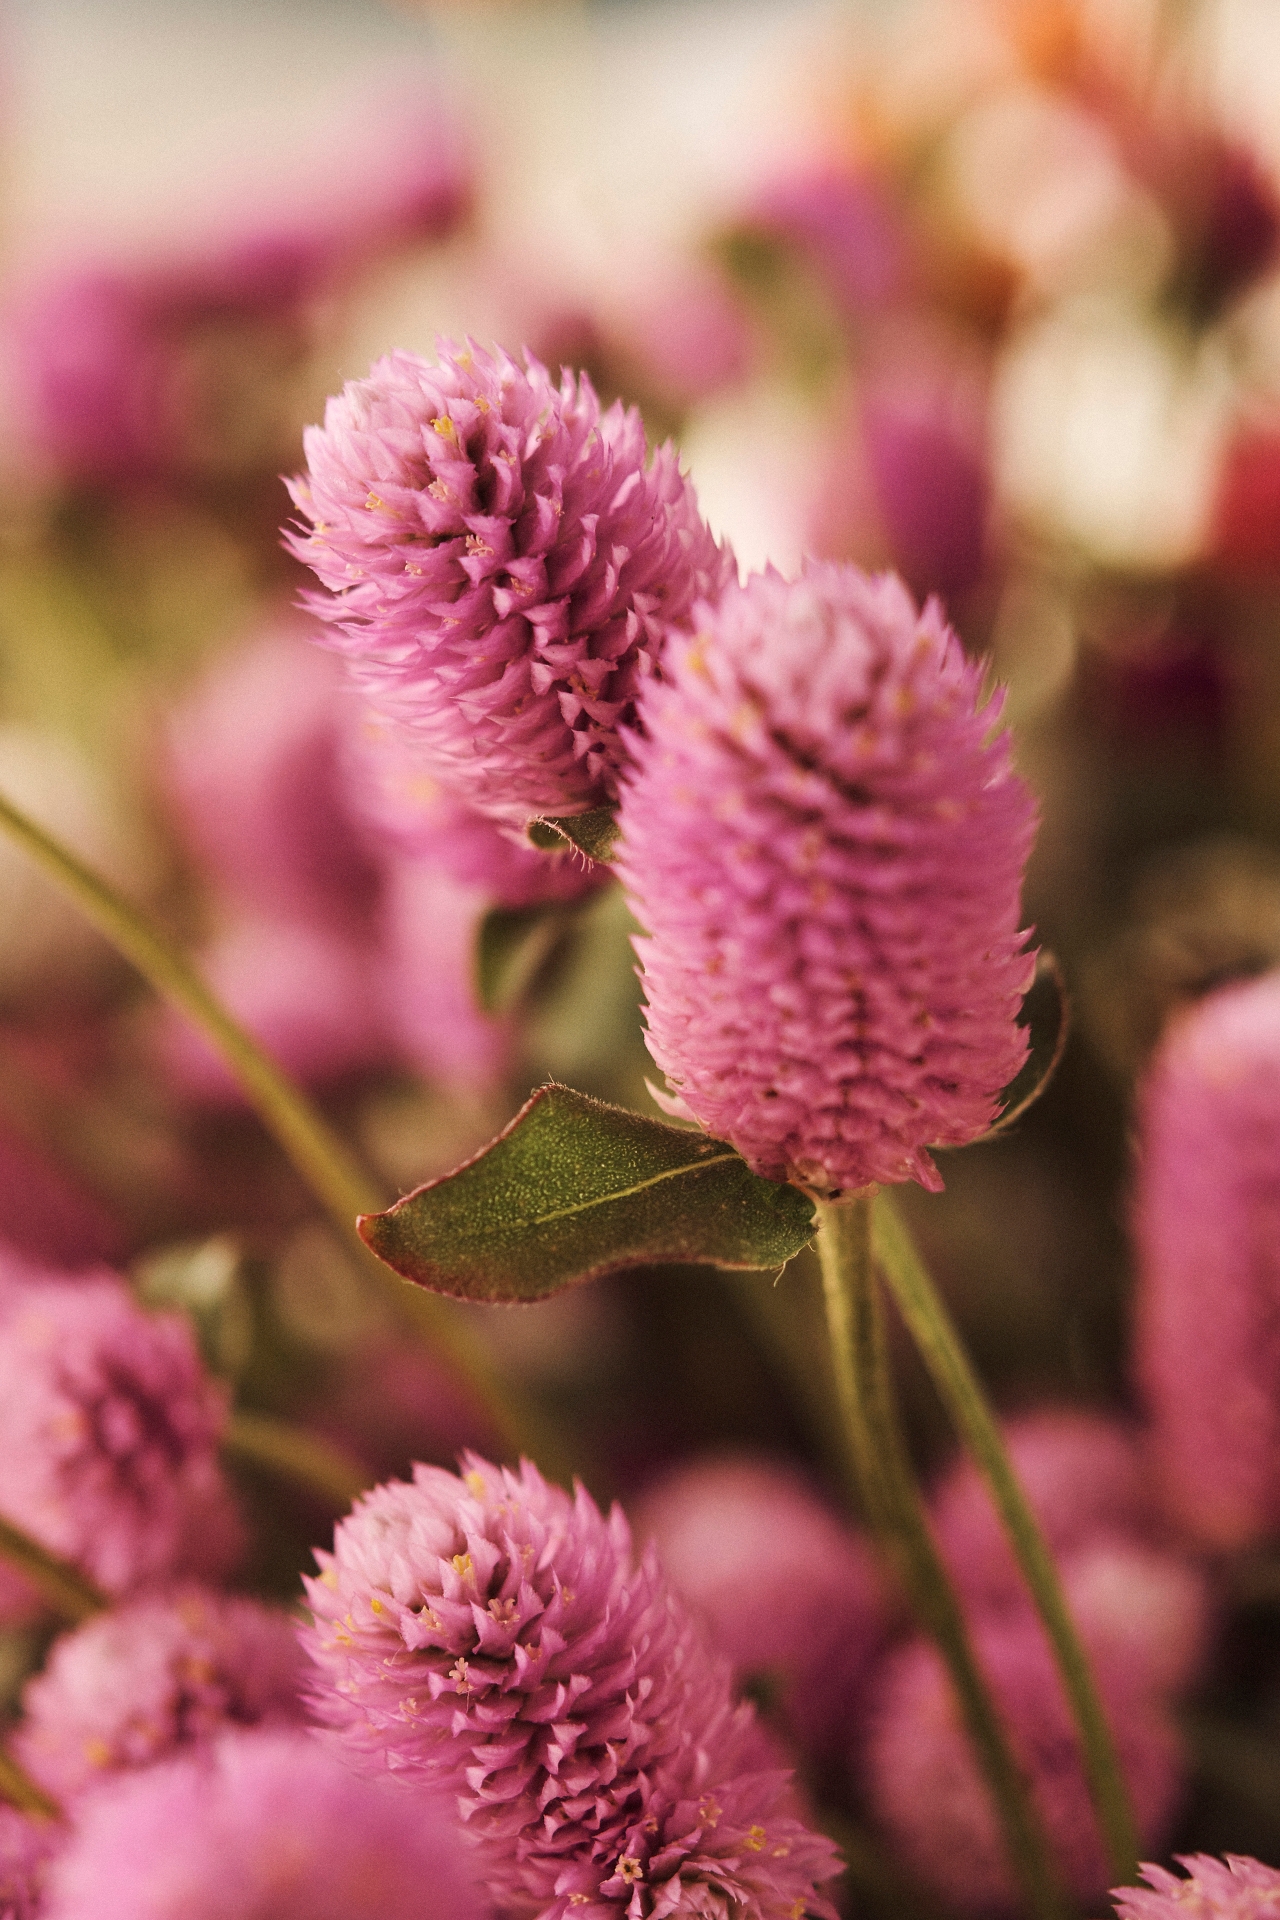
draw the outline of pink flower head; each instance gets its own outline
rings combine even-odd
[[[1141,1145],[1134,1210],[1138,1276],[1135,1312],[1136,1371],[1151,1421],[1153,1454],[1167,1507],[1193,1534],[1212,1546],[1236,1548],[1280,1526],[1280,1341],[1276,1312],[1280,1291],[1280,1191],[1275,1172],[1280,1152],[1280,972],[1214,994],[1183,1013],[1168,1028],[1141,1091]]]
[[[579,899],[608,880],[608,870],[569,848],[544,852],[532,846],[522,832],[501,824],[442,787],[424,771],[412,738],[403,730],[364,713],[350,735],[347,754],[347,789],[352,811],[366,829],[371,844],[409,856],[414,863],[476,890],[486,903],[512,908]]]
[[[994,1806],[975,1762],[947,1674],[932,1644],[913,1639],[890,1654],[881,1673],[874,1722],[863,1762],[873,1808],[910,1868],[958,1911],[982,1914],[1014,1911],[1019,1904]],[[1093,1814],[1072,1720],[1047,1643],[1032,1616],[989,1615],[974,1625],[974,1643],[1037,1803],[1066,1885],[1081,1902],[1105,1888],[1109,1861]],[[1173,1725],[1141,1677],[1135,1682],[1126,1665],[1095,1644],[1089,1650],[1133,1801],[1142,1845],[1155,1848],[1163,1838],[1182,1791],[1182,1762]]]
[[[707,1622],[712,1640],[740,1681],[752,1675],[781,1683],[781,1705],[788,1723],[805,1747],[826,1752],[836,1740],[847,1741],[869,1662],[878,1651],[889,1624],[889,1610],[871,1550],[813,1490],[804,1474],[780,1462],[745,1455],[698,1460],[672,1472],[646,1492],[632,1513],[636,1536],[654,1541],[664,1573],[689,1606]]]
[[[1187,1873],[1185,1879],[1157,1865],[1145,1864],[1138,1869],[1148,1886],[1112,1889],[1119,1920],[1280,1920],[1280,1872],[1247,1856],[1227,1855],[1223,1862],[1209,1855],[1174,1856]]]
[[[488,1889],[499,1904],[554,1920],[580,1912],[585,1920],[660,1920],[677,1910],[725,1920],[775,1920],[833,1912],[814,1889],[836,1869],[830,1843],[808,1832],[785,1805],[789,1775],[769,1765],[750,1707],[733,1705],[726,1670],[708,1651],[681,1604],[667,1591],[651,1554],[636,1568],[621,1510],[604,1517],[580,1486],[573,1497],[547,1484],[527,1461],[517,1474],[467,1454],[463,1477],[418,1465],[412,1484],[392,1481],[360,1499],[308,1587],[315,1623],[304,1637],[319,1670],[316,1699],[321,1713],[366,1760],[455,1790],[466,1825],[481,1847]]]
[[[999,1093],[1026,1060],[1027,1037],[1014,1021],[1033,968],[1019,924],[1019,887],[1034,828],[1034,802],[1012,768],[1008,735],[995,731],[1001,699],[981,703],[982,669],[968,661],[934,600],[920,613],[898,579],[812,561],[793,584],[770,570],[698,609],[698,638],[672,647],[643,701],[635,770],[623,788],[619,868],[647,937],[636,940],[648,1000],[649,1048],[688,1114],[739,1150],[758,1173],[831,1193],[913,1178],[935,1190],[942,1184],[926,1148],[970,1142],[991,1123]]]
[[[217,660],[170,714],[163,746],[163,783],[189,849],[222,894],[254,913],[320,921],[351,934],[368,918],[376,897],[377,875],[345,800],[344,739],[353,702],[339,664],[310,644],[312,629],[295,616],[268,621],[235,650]]]
[[[225,1595],[191,1585],[163,1594],[144,1595],[93,1619],[56,1641],[44,1671],[28,1682],[23,1693],[24,1721],[14,1741],[23,1766],[57,1799],[67,1799],[112,1772],[150,1765],[181,1748],[207,1741],[227,1728],[271,1721],[300,1722],[304,1717],[300,1700],[301,1664],[294,1624],[286,1614],[245,1597]]]
[[[408,731],[425,772],[483,811],[522,827],[532,816],[573,814],[611,801],[624,750],[617,728],[632,720],[638,691],[660,649],[665,625],[685,619],[696,598],[719,587],[732,570],[732,559],[710,536],[669,444],[649,461],[639,413],[616,405],[603,413],[587,379],[565,374],[558,389],[540,362],[441,342],[437,367],[405,351],[389,355],[327,405],[324,425],[305,434],[309,473],[290,484],[305,525],[288,542],[330,591],[310,597],[374,707]]]
[[[79,1279],[51,1279],[31,1285],[0,1321],[0,1454],[5,1466],[0,1508],[6,1517],[113,1594],[181,1570],[220,1573],[239,1549],[239,1527],[217,1457],[226,1416],[225,1393],[204,1373],[188,1323],[176,1314],[143,1312],[117,1277],[105,1272]]]
[[[224,1735],[218,1743],[105,1784],[82,1804],[75,1834],[52,1874],[46,1920],[340,1920],[481,1920],[483,1913],[450,1810],[431,1796],[398,1794],[385,1783],[357,1777],[308,1732],[263,1730]]]
[[[43,1887],[49,1863],[64,1837],[63,1831],[51,1821],[28,1818],[9,1805],[0,1803],[0,1920],[37,1920],[43,1908]]]

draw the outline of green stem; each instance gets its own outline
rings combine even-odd
[[[370,1484],[369,1478],[345,1452],[318,1436],[269,1415],[237,1409],[231,1415],[222,1441],[224,1453],[289,1481],[310,1492],[343,1513]]]
[[[871,1200],[865,1197],[837,1203],[817,1202],[818,1240],[834,1367],[853,1465],[872,1524],[895,1561],[920,1622],[932,1636],[949,1671],[973,1748],[988,1784],[1002,1824],[1010,1861],[1030,1912],[1040,1920],[1061,1920],[1067,1909],[1043,1827],[995,1702],[975,1656],[962,1610],[927,1523],[897,1419],[882,1302],[871,1259]]]
[[[1128,1791],[1086,1654],[1071,1619],[1056,1568],[1038,1524],[1012,1468],[997,1425],[953,1323],[901,1219],[886,1195],[875,1208],[873,1239],[875,1256],[906,1324],[962,1438],[980,1468],[1050,1642],[1079,1732],[1086,1776],[1117,1883],[1131,1884],[1137,1872],[1138,1839]]]
[[[39,1819],[62,1819],[62,1811],[57,1802],[44,1792],[16,1762],[4,1746],[0,1744],[0,1798],[21,1812]]]
[[[423,1336],[450,1362],[511,1452],[529,1450],[542,1459],[545,1472],[557,1472],[555,1437],[537,1431],[538,1454],[533,1424],[495,1380],[485,1355],[447,1303],[400,1279],[371,1254],[355,1230],[356,1217],[381,1210],[385,1200],[305,1096],[223,1008],[185,957],[138,911],[68,849],[1,795],[0,825],[75,900],[87,918],[159,992],[171,1000],[217,1047],[260,1117],[356,1252],[369,1284],[381,1291],[399,1320]]]
[[[21,1572],[37,1590],[48,1609],[71,1624],[78,1624],[109,1605],[106,1596],[71,1564],[55,1556],[8,1520],[0,1516],[0,1557]]]

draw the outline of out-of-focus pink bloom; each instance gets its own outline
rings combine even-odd
[[[233,924],[199,958],[201,973],[225,1007],[283,1068],[307,1085],[327,1082],[386,1058],[387,1050],[377,992],[378,962],[371,948],[323,926],[288,920],[253,919]],[[245,1096],[220,1053],[180,1014],[167,1008],[158,1011],[160,1044],[167,1064],[182,1091],[196,1099],[217,1104],[241,1102]]]
[[[38,1920],[43,1910],[43,1889],[50,1862],[65,1838],[65,1831],[52,1821],[31,1819],[6,1804],[0,1803],[0,1920]]]
[[[543,852],[530,845],[523,834],[474,809],[424,773],[412,741],[400,730],[363,715],[350,737],[347,759],[347,793],[354,813],[364,821],[371,835],[411,857],[412,863],[442,874],[481,893],[490,904],[511,908],[579,898],[607,880],[608,872],[565,846],[564,852]]]
[[[611,339],[646,387],[655,391],[670,404],[683,407],[708,397],[741,379],[751,363],[753,343],[744,309],[721,275],[694,260],[648,261],[618,293],[607,318]]]
[[[1280,1290],[1280,1188],[1274,1174],[1280,1150],[1280,974],[1272,973],[1205,998],[1170,1024],[1142,1088],[1140,1148],[1133,1216],[1139,1277],[1134,1309],[1136,1369],[1152,1427],[1152,1454],[1169,1510],[1193,1535],[1215,1547],[1238,1547],[1280,1526],[1280,1352],[1275,1308]]]
[[[1214,1619],[1206,1573],[1198,1564],[1174,1551],[1112,1537],[1102,1537],[1065,1557],[1060,1569],[1068,1609],[1089,1645],[1102,1650],[1102,1658],[1127,1662],[1134,1676],[1143,1676],[1156,1695],[1171,1696],[1182,1692],[1202,1676],[1212,1649]]]
[[[256,1601],[188,1585],[169,1592],[142,1596],[95,1618],[57,1640],[44,1670],[27,1683],[23,1693],[24,1720],[14,1739],[15,1751],[30,1774],[58,1801],[76,1795],[111,1772],[151,1765],[183,1747],[206,1742],[229,1727],[304,1720],[299,1694],[302,1663],[291,1618]]]
[[[385,1334],[346,1350],[336,1379],[326,1379],[306,1415],[306,1422],[366,1466],[370,1482],[402,1472],[414,1459],[452,1459],[466,1446],[499,1448],[502,1443],[490,1417],[431,1352]]]
[[[806,1747],[823,1753],[848,1740],[868,1666],[886,1634],[890,1611],[871,1550],[812,1489],[805,1475],[780,1462],[745,1456],[704,1459],[675,1470],[647,1490],[632,1511],[636,1538],[653,1542],[670,1583],[709,1626],[711,1640],[741,1682],[753,1676],[781,1682],[780,1704],[789,1727]]]
[[[1145,1864],[1138,1869],[1148,1886],[1112,1889],[1119,1920],[1275,1920],[1280,1913],[1280,1872],[1248,1856],[1226,1855],[1224,1860],[1202,1854],[1174,1856],[1187,1873],[1185,1878],[1157,1865]]]
[[[698,516],[694,494],[669,444],[649,459],[640,416],[617,405],[602,413],[589,382],[566,373],[558,389],[538,361],[440,343],[437,367],[408,352],[391,354],[328,403],[324,426],[306,432],[308,474],[290,485],[304,523],[289,543],[330,591],[310,598],[373,706],[410,733],[426,771],[470,803],[520,827],[533,815],[567,815],[605,804],[613,797],[625,747],[617,729],[631,722],[640,685],[661,648],[666,624],[684,619],[698,595],[717,589],[733,568]]]
[[[225,1393],[203,1371],[188,1322],[174,1314],[148,1314],[136,1305],[118,1277],[103,1273],[33,1282],[0,1318],[0,1454],[6,1463],[0,1511],[52,1551],[74,1562],[110,1594],[181,1571],[222,1573],[241,1548],[239,1524],[217,1459],[226,1413]]]
[[[127,1230],[96,1197],[85,1191],[68,1171],[7,1128],[0,1127],[0,1242],[53,1267],[67,1268],[124,1257],[127,1246]]]
[[[1272,426],[1240,429],[1227,446],[1220,477],[1210,544],[1212,557],[1232,572],[1251,577],[1273,578],[1280,573],[1280,427]]]
[[[827,167],[778,179],[763,190],[745,216],[744,226],[790,243],[809,258],[822,275],[840,308],[852,318],[883,306],[905,291],[908,262],[904,227],[881,188],[870,176]]]
[[[484,1014],[478,1004],[475,981],[476,937],[480,921],[491,901],[475,888],[411,860],[401,859],[388,866],[382,911],[381,986],[388,1035],[398,1054],[434,1083],[477,1092],[494,1085],[509,1065],[514,1038],[511,1022]]]
[[[303,1637],[318,1667],[316,1705],[368,1766],[400,1771],[454,1790],[469,1830],[480,1845],[486,1884],[499,1904],[556,1920],[579,1911],[600,1920],[626,1913],[735,1912],[751,1920],[833,1912],[816,1889],[834,1870],[834,1851],[786,1810],[787,1774],[767,1769],[750,1707],[733,1707],[726,1669],[702,1642],[690,1617],[664,1586],[652,1554],[635,1567],[626,1522],[617,1508],[606,1520],[581,1487],[574,1497],[546,1484],[529,1462],[514,1474],[469,1455],[462,1477],[419,1466],[412,1484],[390,1483],[363,1497],[336,1533],[334,1555],[319,1553],[320,1577],[307,1583],[315,1624]]]
[[[981,703],[982,669],[967,660],[935,601],[920,612],[898,579],[812,561],[793,584],[770,570],[697,610],[698,638],[672,647],[643,701],[635,770],[624,785],[619,868],[639,919],[650,1050],[688,1114],[738,1149],[758,1173],[833,1192],[910,1179],[941,1187],[928,1147],[969,1142],[989,1126],[999,1093],[1025,1061],[1027,1039],[1015,1019],[1033,969],[1020,923],[1020,883],[1034,828],[1034,801],[1012,767],[1008,735],[998,730],[1000,697]]]
[[[1137,1429],[1128,1420],[1075,1408],[1043,1408],[1007,1423],[1002,1433],[1009,1458],[1053,1554],[1058,1559],[1103,1537],[1150,1541],[1158,1531],[1157,1501]],[[980,1470],[967,1458],[959,1460],[935,1491],[930,1508],[939,1545],[963,1594],[974,1605],[1022,1604],[1025,1588]]]
[[[873,1810],[913,1872],[959,1911],[981,1914],[1016,1911],[1019,1897],[1008,1867],[998,1818],[968,1740],[946,1670],[932,1645],[916,1639],[890,1653],[881,1672],[870,1737],[862,1760]],[[1106,1887],[1109,1861],[1093,1814],[1074,1727],[1050,1651],[1034,1617],[1004,1614],[986,1616],[972,1625],[975,1648],[1031,1787],[1066,1886],[1083,1903]],[[1142,1677],[1100,1645],[1088,1648],[1133,1801],[1142,1846],[1157,1849],[1175,1812],[1183,1787],[1183,1765],[1174,1726]]]
[[[52,1873],[46,1920],[245,1920],[251,1915],[286,1920],[481,1920],[484,1908],[472,1885],[451,1809],[429,1796],[400,1794],[386,1783],[355,1777],[311,1735],[301,1732],[258,1731],[226,1735],[213,1746],[105,1784],[84,1802],[75,1833]]]
[[[343,743],[353,701],[338,664],[307,641],[308,626],[294,615],[270,619],[245,645],[218,660],[170,715],[166,729],[163,781],[195,860],[226,896],[260,915],[316,919],[351,932],[368,919],[376,900],[377,875],[344,802]]]

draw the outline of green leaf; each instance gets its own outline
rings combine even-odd
[[[536,1092],[497,1139],[457,1171],[420,1188],[383,1214],[361,1216],[358,1229],[374,1253],[402,1276],[434,1291],[482,1302],[534,1301],[612,1269],[656,1262],[706,1263],[737,1269],[779,1268],[808,1242],[814,1231],[813,1205],[799,1190],[755,1176],[732,1148],[689,1129],[673,1127],[552,1083]]]
[[[566,841],[593,860],[606,864],[611,860],[617,837],[616,816],[611,808],[603,807],[572,816],[536,818],[530,822],[527,831],[530,842],[541,850],[553,851],[562,848]]]
[[[562,905],[541,905],[524,908],[495,908],[486,913],[480,924],[475,947],[475,985],[479,1005],[490,1014],[503,1014],[516,1005],[532,986],[570,925],[574,912]]]

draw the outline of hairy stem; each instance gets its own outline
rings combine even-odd
[[[235,1076],[255,1110],[355,1251],[368,1283],[383,1294],[399,1321],[426,1339],[446,1359],[510,1450],[534,1450],[531,1426],[493,1376],[486,1358],[451,1305],[401,1280],[371,1254],[355,1230],[357,1216],[381,1210],[385,1200],[305,1095],[223,1008],[186,958],[136,909],[73,853],[4,797],[0,795],[0,826],[74,899],[87,918],[159,992],[172,1001],[211,1041]],[[557,1449],[553,1435],[536,1434],[545,1470],[555,1473]]]
[[[310,1492],[342,1514],[370,1484],[368,1476],[344,1451],[318,1436],[272,1416],[254,1411],[234,1410],[230,1416],[222,1443],[224,1453],[231,1458],[255,1466]]]
[[[0,1745],[0,1798],[21,1812],[39,1819],[62,1819],[61,1807],[34,1782],[3,1745]]]
[[[993,1415],[950,1316],[918,1254],[908,1230],[887,1195],[876,1203],[873,1231],[874,1254],[905,1323],[964,1442],[981,1471],[1051,1645],[1079,1733],[1086,1777],[1117,1883],[1130,1884],[1136,1876],[1138,1840],[1130,1798],[1087,1657],[1070,1616],[1056,1568],[1040,1528],[1014,1472]]]
[[[897,1419],[882,1302],[871,1259],[871,1199],[863,1197],[837,1203],[818,1202],[818,1240],[833,1361],[852,1462],[870,1520],[893,1559],[920,1622],[934,1640],[950,1674],[969,1737],[995,1803],[1004,1832],[1009,1858],[1029,1911],[1040,1920],[1061,1920],[1067,1909],[1043,1827],[999,1711],[975,1656],[961,1607],[928,1526]]]
[[[0,1556],[29,1580],[49,1610],[67,1622],[77,1624],[109,1605],[105,1595],[72,1564],[57,1557],[7,1519],[0,1515]]]

